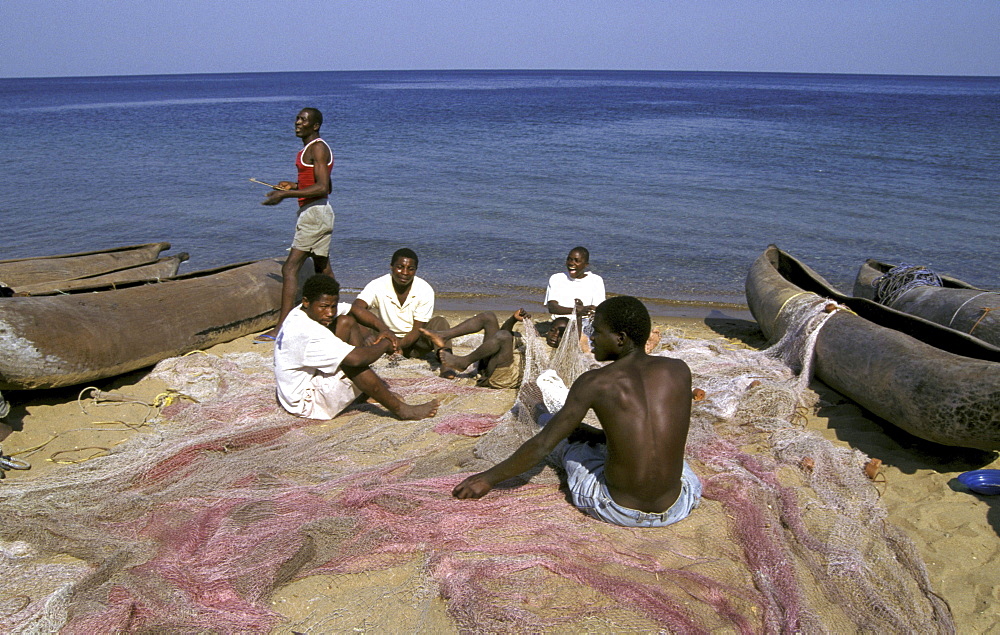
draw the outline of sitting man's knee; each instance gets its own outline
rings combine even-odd
[[[442,316],[434,316],[426,323],[425,328],[434,331],[443,331],[450,328],[448,321]]]
[[[352,340],[357,340],[357,332],[360,326],[352,314],[346,314],[337,317],[332,326],[334,333],[341,339],[346,342],[356,345]]]

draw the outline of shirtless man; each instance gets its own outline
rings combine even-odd
[[[614,363],[582,374],[569,389],[564,405],[548,420],[543,429],[502,462],[487,471],[470,476],[452,490],[456,498],[480,498],[498,484],[533,468],[549,454],[563,463],[573,503],[583,511],[606,522],[633,527],[665,526],[683,519],[699,502],[702,484],[683,459],[690,420],[691,400],[691,373],[682,360],[646,355],[643,344],[649,336],[651,323],[648,312],[638,299],[622,295],[601,303],[596,309],[592,345],[596,359]],[[595,411],[604,431],[580,425],[589,408]]]
[[[416,275],[418,264],[417,254],[411,249],[403,248],[394,252],[390,264],[390,273],[368,283],[354,301],[353,306],[360,309],[369,310],[376,314],[397,337],[396,350],[408,357],[423,357],[433,350],[434,346],[421,332],[422,327],[443,332],[450,327],[443,317],[433,315],[435,297],[433,289],[426,281]]]
[[[311,277],[304,285],[302,305],[291,311],[281,328],[275,343],[274,358],[278,401],[286,411],[298,416],[313,419],[332,419],[363,394],[368,395],[402,420],[416,420],[434,416],[439,405],[437,400],[415,405],[405,404],[375,373],[369,366],[384,354],[395,351],[395,339],[391,333],[380,333],[371,345],[364,345],[365,332],[361,327],[361,323],[374,323],[375,318],[366,311],[357,311],[347,303],[339,303],[340,284],[331,277],[322,274]]]
[[[295,304],[298,288],[298,274],[308,257],[312,258],[315,273],[334,276],[328,259],[334,219],[334,214],[328,199],[332,187],[330,177],[334,161],[331,149],[319,135],[323,119],[320,111],[314,108],[305,108],[297,114],[295,122],[295,134],[302,140],[304,147],[296,156],[298,182],[281,181],[265,198],[263,205],[276,205],[286,198],[297,198],[299,204],[295,234],[289,255],[282,267],[282,301],[277,325],[269,331],[256,337],[257,341],[273,340],[286,317]]]

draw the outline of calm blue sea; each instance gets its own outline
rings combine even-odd
[[[294,116],[302,106],[318,106],[327,117],[322,132],[335,151],[333,271],[349,290],[387,271],[391,251],[409,245],[421,255],[420,272],[440,292],[489,295],[500,306],[536,301],[572,246],[587,245],[609,291],[667,300],[742,303],[745,270],[769,243],[777,243],[849,292],[858,265],[867,257],[923,264],[981,286],[1000,287],[1000,78],[918,77],[670,72],[437,71],[433,72],[341,72],[30,79],[0,79],[0,169],[6,190],[0,200],[0,259],[70,252],[166,239],[192,256],[184,271],[284,254],[293,233],[295,205],[260,206],[266,188],[247,180],[294,180]]]

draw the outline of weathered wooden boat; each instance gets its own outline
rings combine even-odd
[[[776,342],[791,328],[789,308],[803,301],[827,298],[851,310],[838,310],[828,318],[816,337],[814,367],[818,379],[881,418],[914,435],[940,444],[993,450],[1000,449],[1000,349],[971,336],[861,298],[848,297],[835,290],[822,276],[772,244],[751,266],[745,283],[749,308],[767,338]]]
[[[1000,346],[1000,292],[981,289],[953,277],[937,274],[942,286],[921,285],[908,288],[898,295],[894,294],[887,298],[880,297],[873,283],[895,267],[891,264],[869,259],[859,268],[854,287],[855,296],[879,302],[897,310],[918,316],[930,321],[974,336],[996,346]]]
[[[276,323],[280,307],[282,281],[280,261],[269,259],[196,272],[153,283],[136,283],[96,293],[6,298],[0,304],[0,389],[37,389],[71,385],[108,377],[153,365],[162,359],[205,348],[268,328]]]
[[[39,283],[61,280],[68,280],[97,275],[156,261],[161,252],[170,248],[170,242],[158,242],[96,251],[62,255],[6,260],[0,261],[0,284],[12,288]]]
[[[152,282],[175,276],[181,263],[189,259],[189,255],[185,252],[161,258],[151,263],[123,269],[107,273],[70,280],[51,281],[19,286],[13,290],[15,296],[35,296],[61,294],[73,292],[93,292],[137,282]]]

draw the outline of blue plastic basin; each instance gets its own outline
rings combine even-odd
[[[1000,469],[981,469],[967,472],[960,474],[957,478],[960,482],[974,492],[984,495],[996,495],[1000,494]]]

